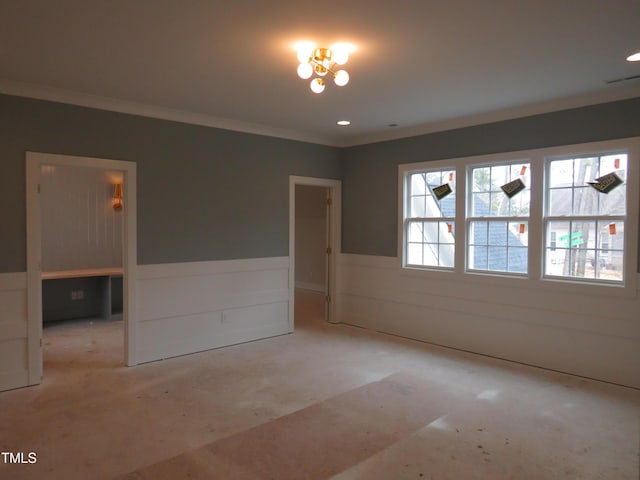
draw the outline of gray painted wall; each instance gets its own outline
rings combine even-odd
[[[26,271],[25,151],[34,151],[134,161],[138,164],[138,262],[142,264],[279,256],[288,254],[288,174],[343,179],[343,205],[342,250],[346,253],[395,256],[397,236],[397,164],[613,139],[640,135],[640,98],[568,110],[396,140],[342,149],[74,106],[4,95],[0,95],[0,167],[4,181],[0,194],[0,273]]]
[[[249,134],[12,96],[0,95],[0,167],[3,186],[0,193],[0,273],[26,271],[25,151],[31,151],[94,157],[137,162],[138,179],[138,263],[146,264],[280,256],[288,256],[288,175],[330,178],[341,178],[340,149],[307,143]]]
[[[343,173],[343,201],[342,252],[382,256],[396,256],[397,252],[398,166],[400,164],[522,150],[640,136],[640,97],[628,100],[544,114],[441,132],[420,136],[347,148],[342,151]]]
[[[42,280],[42,298],[43,318],[44,322],[82,318],[96,318],[102,315],[102,292],[106,281],[111,281],[111,312],[115,314],[123,312],[123,278],[119,277],[90,277]],[[72,299],[73,291],[83,291],[83,296],[79,299]]]
[[[86,318],[99,317],[101,313],[101,287],[100,282],[104,282],[106,278],[92,277],[86,278],[52,279],[42,281],[42,300],[43,308],[42,313],[44,322],[82,318]],[[71,291],[83,291],[83,298],[76,300],[71,298]]]

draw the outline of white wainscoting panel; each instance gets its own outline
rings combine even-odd
[[[40,196],[42,239],[42,270],[46,272],[84,269],[115,268],[122,268],[122,255],[123,212],[113,210],[114,183],[123,183],[123,173],[95,168],[91,168],[62,165],[44,165],[41,169],[40,183],[41,187]]]
[[[147,265],[138,267],[137,301],[137,361],[141,363],[269,337],[288,333],[288,291],[289,257],[269,258]]]
[[[0,274],[0,391],[24,386],[28,384],[27,302],[26,297],[26,273],[6,273]]]
[[[525,281],[485,278],[469,275],[462,282],[459,276],[430,275],[401,268],[398,258],[342,254],[340,258],[341,281],[338,296],[338,318],[342,322],[431,343],[634,387],[640,389],[640,295],[596,295],[563,290],[560,285],[553,289],[533,288]]]

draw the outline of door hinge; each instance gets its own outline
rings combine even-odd
[[[332,204],[332,200],[331,198],[327,198],[327,205],[331,206]]]
[[[41,192],[41,184],[38,184],[37,187],[37,193],[40,194]]]
[[[327,295],[327,296],[325,297],[326,303],[330,303],[331,299],[331,297]]]
[[[332,252],[332,248],[331,247],[327,247],[326,249],[326,253],[329,254],[333,253]]]

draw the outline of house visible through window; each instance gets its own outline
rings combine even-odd
[[[626,219],[627,171],[627,154],[622,153],[569,158],[554,159],[547,162],[545,223],[546,235],[544,275],[548,277],[553,277],[612,282],[621,282],[624,278],[624,236]]]
[[[518,163],[484,166],[471,168],[467,185],[469,207],[467,244],[468,244],[467,269],[474,271],[498,272],[514,274],[525,274],[528,270],[528,223],[530,208],[530,163]]]
[[[624,295],[636,295],[636,266],[638,246],[638,223],[640,138],[521,151],[399,165],[400,206],[399,239],[402,267],[436,272],[424,274],[438,276],[441,271],[450,271],[462,281],[473,282],[490,275],[494,284],[515,279],[544,288],[557,288],[562,283],[566,291],[576,291],[587,285],[595,292],[602,288],[620,287]]]
[[[405,179],[405,189],[406,193],[404,230],[405,244],[405,264],[409,266],[426,266],[452,269],[454,265],[455,243],[455,218],[456,214],[455,201],[455,173],[452,169],[409,173]]]

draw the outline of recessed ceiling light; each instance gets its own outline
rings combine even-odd
[[[347,120],[341,120],[337,122],[337,125],[343,126],[347,126],[351,124],[351,122]]]
[[[626,58],[627,61],[632,62],[640,61],[640,51],[630,55]]]

